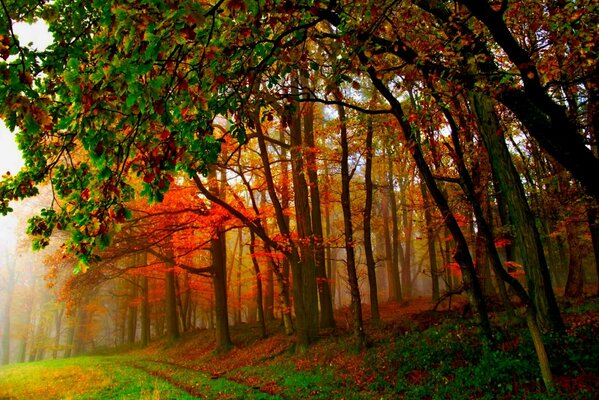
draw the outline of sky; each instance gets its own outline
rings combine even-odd
[[[17,173],[23,165],[21,154],[15,141],[15,134],[9,131],[2,120],[0,120],[0,178],[9,171],[13,175]],[[52,37],[46,26],[43,22],[39,21],[34,24],[17,23],[13,24],[13,28],[22,45],[39,50],[44,50],[52,41]],[[0,241],[6,244],[14,241],[15,237],[16,218],[11,215],[6,217],[0,216]]]
[[[8,130],[3,122],[0,120],[0,177],[10,171],[13,175],[22,167],[23,163],[20,153],[14,139],[15,135]],[[38,50],[44,50],[52,41],[52,37],[43,21],[39,21],[33,24],[19,23],[13,24],[13,28],[22,46],[29,47]]]

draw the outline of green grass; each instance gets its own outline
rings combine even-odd
[[[118,357],[81,357],[63,360],[51,360],[31,363],[6,366],[0,368],[0,399],[140,399],[189,399],[196,398],[166,381],[153,376],[137,369],[120,363]]]
[[[208,374],[197,371],[190,368],[148,360],[139,360],[134,364],[148,371],[156,372],[162,376],[166,376],[175,381],[200,393],[207,398],[222,399],[252,399],[256,400],[277,399],[281,398],[262,392],[256,388],[247,386],[228,379],[214,377]]]

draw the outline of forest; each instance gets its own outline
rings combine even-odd
[[[0,0],[0,130],[19,146],[23,167],[3,173],[0,183],[0,365],[0,398],[223,398],[404,399],[527,398],[592,399],[599,393],[599,129],[597,52],[599,3],[592,0],[155,0],[128,1]],[[40,46],[21,38],[41,25],[49,44]]]

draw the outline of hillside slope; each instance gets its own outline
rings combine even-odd
[[[497,342],[494,346],[482,345],[473,324],[457,310],[432,312],[429,302],[419,299],[403,305],[387,304],[382,309],[383,322],[378,326],[368,326],[369,348],[359,354],[353,350],[343,309],[337,315],[338,329],[325,334],[307,353],[295,353],[292,338],[282,334],[277,322],[269,325],[269,337],[260,340],[258,327],[247,325],[233,328],[235,348],[227,354],[213,354],[214,341],[210,331],[190,332],[177,343],[154,342],[149,348],[121,353],[7,366],[0,368],[0,399],[107,399],[111,398],[176,399],[198,398],[219,399],[451,399],[537,398],[590,399],[599,391],[599,372],[596,362],[599,351],[599,303],[596,299],[580,306],[570,308],[565,317],[569,327],[568,336],[546,338],[559,391],[551,396],[544,393],[531,343],[524,326],[497,320]]]

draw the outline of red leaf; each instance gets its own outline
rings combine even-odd
[[[81,199],[84,201],[88,201],[90,197],[90,190],[88,187],[81,192]]]

